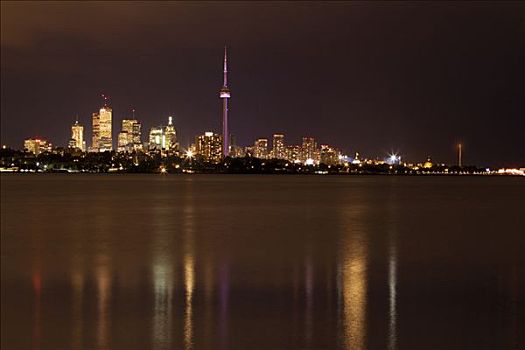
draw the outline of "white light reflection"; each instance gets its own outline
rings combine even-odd
[[[395,350],[397,347],[397,338],[396,323],[397,317],[396,306],[396,302],[397,294],[396,296],[397,280],[397,249],[395,243],[391,241],[389,251],[388,281],[389,289],[389,314],[390,318],[389,327],[389,331],[388,350]]]
[[[194,269],[194,261],[192,256],[186,253],[184,260],[184,282],[186,298],[185,303],[184,333],[184,341],[185,349],[191,349],[193,346],[193,336],[192,315],[193,311],[192,309],[193,295],[195,286]]]
[[[173,252],[173,233],[170,221],[167,219],[171,217],[166,206],[159,205],[152,207],[152,213],[156,223],[153,235],[153,251],[152,272],[154,300],[152,327],[153,350],[168,349],[172,347],[172,336],[173,332],[172,327],[172,306],[175,275],[172,256]]]
[[[166,264],[164,259],[160,259],[153,267],[154,301],[153,330],[153,349],[167,349],[171,344],[172,305],[173,281],[173,273],[171,264]]]

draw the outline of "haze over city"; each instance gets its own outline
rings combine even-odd
[[[414,161],[422,161],[429,155],[438,162],[455,163],[455,144],[464,143],[465,163],[494,166],[519,166],[525,162],[524,114],[525,87],[523,3],[402,3],[363,2],[349,3],[140,3],[65,3],[61,2],[29,3],[2,2],[1,70],[1,143],[20,149],[24,139],[39,135],[65,146],[70,138],[70,126],[78,115],[90,136],[91,115],[102,105],[101,92],[109,95],[114,114],[113,137],[118,133],[120,120],[131,117],[132,108],[145,129],[164,123],[173,114],[181,145],[188,146],[195,136],[209,130],[221,132],[221,106],[217,92],[222,83],[222,52],[224,44],[229,47],[230,131],[241,145],[250,145],[257,138],[283,132],[290,143],[300,143],[301,136],[314,136],[318,142],[331,144],[349,154],[357,151],[368,156],[381,156],[395,151]]]

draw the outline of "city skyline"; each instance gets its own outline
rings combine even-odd
[[[210,130],[221,132],[221,107],[217,102],[217,88],[223,82],[217,72],[223,60],[218,53],[224,44],[228,45],[235,96],[229,113],[230,129],[238,144],[249,145],[256,139],[278,132],[285,134],[289,143],[300,144],[304,135],[314,135],[319,143],[328,143],[347,152],[357,151],[370,155],[381,155],[399,150],[407,159],[423,159],[427,156],[448,163],[456,162],[455,146],[462,142],[465,163],[505,166],[521,165],[525,162],[523,130],[524,70],[519,15],[522,5],[489,3],[474,6],[464,3],[453,6],[437,3],[421,6],[414,4],[353,3],[271,4],[213,4],[164,3],[161,8],[146,3],[112,4],[8,3],[2,1],[2,88],[1,143],[18,148],[23,139],[37,135],[45,137],[57,144],[67,144],[73,117],[77,114],[86,134],[90,135],[92,107],[100,105],[98,94],[102,91],[110,96],[114,120],[130,119],[133,108],[145,131],[172,115],[180,135],[180,145],[190,145],[194,136]],[[84,24],[96,13],[104,19],[110,14],[120,25],[95,28]],[[156,38],[154,46],[137,25],[138,15]],[[113,130],[113,141],[117,140],[118,130]],[[222,28],[216,34],[211,28]]]

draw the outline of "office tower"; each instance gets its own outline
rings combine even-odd
[[[76,120],[74,124],[71,127],[71,134],[72,134],[69,146],[72,148],[80,149],[83,153],[86,149],[85,150],[84,131],[84,127]]]
[[[299,163],[301,162],[302,152],[301,146],[295,145],[291,145],[293,146],[288,146],[286,149],[286,159],[294,163]]]
[[[164,128],[165,142],[165,149],[169,151],[173,151],[174,152],[178,150],[178,144],[177,139],[176,130],[173,124],[173,120],[171,115],[168,118],[168,125]]]
[[[166,144],[166,140],[164,132],[164,128],[161,126],[157,126],[159,127],[153,127],[150,129],[149,138],[149,144],[148,146],[149,150],[161,150],[165,149]]]
[[[273,140],[272,157],[278,159],[286,159],[286,150],[284,142],[284,135],[282,134],[274,134],[273,136]]]
[[[222,158],[222,150],[223,152],[222,143],[222,136],[211,132],[205,132],[205,134],[196,137],[195,144],[195,149],[196,153],[202,157],[204,161],[213,163],[217,163],[221,162]]]
[[[142,149],[141,138],[141,123],[134,119],[123,119],[122,122],[122,130],[118,137],[118,152],[130,152]]]
[[[100,109],[99,114],[99,128],[100,132],[99,147],[99,152],[112,151],[113,147],[112,142],[112,108],[106,105]]]
[[[225,157],[229,155],[229,145],[228,116],[228,100],[230,97],[230,91],[228,87],[227,78],[227,49],[225,46],[224,51],[224,55],[223,78],[223,85],[220,91],[220,97],[223,101],[223,115],[222,124],[223,128],[222,139],[224,140],[222,148],[222,153]]]
[[[321,145],[320,156],[320,163],[325,164],[330,166],[339,164],[339,156],[340,154],[338,150],[328,145]]]
[[[310,137],[303,137],[302,142],[302,151],[301,162],[304,163],[310,163],[315,162],[316,156],[316,144],[314,138]]]
[[[92,118],[93,127],[92,134],[92,146],[91,151],[97,152],[112,151],[113,147],[112,142],[112,111],[111,107],[107,106],[107,97],[104,96],[104,106],[100,109],[98,113],[93,113]]]
[[[92,114],[92,142],[91,151],[94,152],[98,152],[99,150],[100,131],[99,122],[100,120],[99,115],[100,114],[96,112]]]
[[[45,140],[38,138],[32,138],[24,140],[24,150],[33,154],[38,155],[44,152],[51,152],[52,148],[52,144]]]
[[[254,146],[254,157],[262,159],[267,159],[268,157],[268,140],[265,138],[260,138],[255,141]]]

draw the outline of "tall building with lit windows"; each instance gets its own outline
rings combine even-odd
[[[28,139],[24,140],[24,150],[28,152],[35,154],[33,155],[38,155],[41,153],[46,152],[50,152],[52,149],[52,144],[50,143],[46,140],[39,138],[30,138],[32,139]]]
[[[100,109],[99,114],[99,125],[100,131],[99,150],[100,152],[109,151],[113,151],[112,136],[112,107],[105,106]]]
[[[90,151],[94,152],[98,152],[99,148],[100,132],[99,119],[100,121],[99,115],[100,114],[96,112],[92,114],[92,145],[90,149]]]
[[[272,152],[271,153],[272,158],[281,159],[286,159],[286,150],[284,142],[284,135],[282,134],[274,134],[273,137]]]
[[[222,152],[222,136],[211,132],[205,132],[204,134],[196,137],[195,142],[195,149],[196,153],[202,157],[204,161],[213,163],[217,163],[221,162],[223,153]]]
[[[176,130],[173,124],[173,117],[169,115],[168,120],[168,125],[164,128],[165,140],[165,149],[169,151],[176,151],[178,150],[178,146]]]
[[[92,117],[93,125],[92,123],[93,129],[92,130],[93,134],[92,139],[92,151],[99,152],[112,151],[113,147],[112,142],[112,108],[106,105],[104,105],[99,111],[98,113],[93,113]]]
[[[83,152],[86,151],[86,143],[84,140],[84,127],[76,120],[74,124],[71,127],[71,138],[69,146],[72,148],[79,149]]]
[[[260,138],[255,141],[254,146],[254,156],[255,158],[266,159],[268,158],[268,139],[264,138]]]
[[[118,152],[130,152],[142,149],[141,138],[141,124],[138,120],[134,119],[123,119],[122,122],[122,130],[118,136]]]
[[[340,163],[340,158],[339,160],[340,152],[336,149],[328,145],[321,145],[320,150],[320,163],[332,166],[332,165],[336,165]]]
[[[157,126],[159,127],[153,127],[150,129],[149,138],[149,150],[151,151],[156,150],[160,151],[166,148],[166,140],[164,132],[164,128],[161,126]]]
[[[313,163],[317,157],[316,156],[317,150],[317,146],[315,141],[314,138],[310,137],[303,137],[302,142],[302,149],[301,162],[306,164],[307,163]]]
[[[158,150],[163,151],[163,154],[177,152],[179,144],[178,145],[176,130],[173,124],[173,117],[170,116],[168,119],[168,126],[159,126],[150,128],[149,141],[149,150]]]

